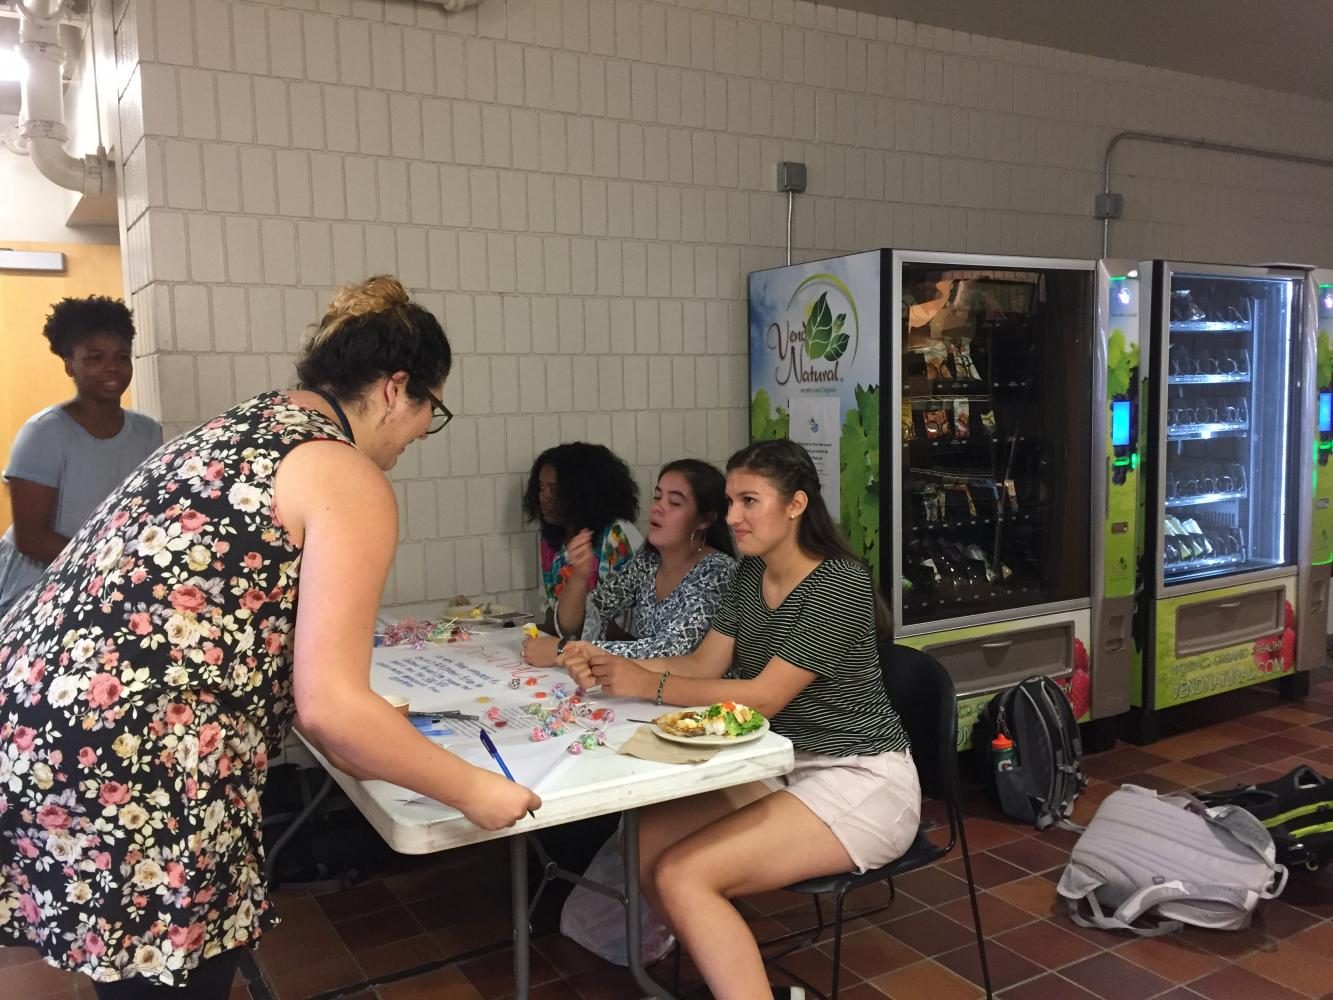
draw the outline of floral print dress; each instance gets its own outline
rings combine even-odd
[[[253,398],[160,448],[105,500],[39,581],[0,620],[0,943],[33,945],[51,963],[107,982],[138,976],[178,986],[201,960],[253,942],[276,921],[263,881],[260,800],[270,748],[280,746],[293,720],[292,650],[300,556],[272,509],[274,476],[283,457],[305,441],[346,438],[324,415],[295,405],[285,393],[269,392]]]

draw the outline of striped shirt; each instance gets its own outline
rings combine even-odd
[[[886,694],[879,665],[872,582],[864,566],[848,560],[826,560],[813,569],[776,608],[769,608],[761,594],[765,563],[759,557],[742,558],[732,585],[711,626],[735,640],[735,658],[728,677],[748,679],[758,676],[774,656],[814,674],[816,678],[770,721],[773,730],[791,740],[796,750],[835,756],[873,755],[909,749],[909,740]]]

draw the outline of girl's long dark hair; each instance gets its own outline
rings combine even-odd
[[[704,533],[704,542],[713,548],[734,558],[736,554],[730,530],[726,524],[727,502],[725,491],[725,478],[717,468],[709,463],[694,459],[680,459],[666,464],[659,470],[658,479],[670,472],[677,472],[684,476],[690,486],[697,512],[702,517],[712,514],[713,518]]]
[[[864,560],[853,551],[832,517],[822,496],[817,471],[812,459],[803,447],[787,439],[756,441],[732,455],[726,466],[728,473],[740,469],[763,476],[788,500],[798,491],[806,493],[807,506],[799,521],[797,542],[801,549],[809,555],[823,559],[847,560],[861,564],[870,576],[874,593],[876,630],[880,640],[892,636],[892,620],[891,615],[878,589],[874,587],[874,578]]]
[[[568,442],[546,449],[533,462],[524,491],[523,509],[527,519],[538,523],[542,537],[553,546],[558,547],[566,540],[566,528],[560,524],[551,524],[541,518],[540,490],[540,469],[549,466],[555,471],[557,501],[562,521],[569,526],[570,536],[585,528],[596,534],[616,520],[634,521],[638,514],[638,488],[627,464],[603,445],[584,442]]]

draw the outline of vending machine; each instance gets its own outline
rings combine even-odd
[[[1302,596],[1303,606],[1311,618],[1312,627],[1298,635],[1298,662],[1314,665],[1326,662],[1330,643],[1330,576],[1333,565],[1333,467],[1329,464],[1333,450],[1333,270],[1313,269],[1307,279],[1307,314],[1315,339],[1315,376],[1313,392],[1315,403],[1315,440],[1313,479],[1311,550]],[[1318,615],[1324,614],[1324,629],[1319,628]]]
[[[868,560],[893,611],[896,641],[927,650],[949,670],[960,695],[960,738],[966,743],[976,713],[993,693],[1035,673],[1046,673],[1064,687],[1080,720],[1111,720],[1128,710],[1134,649],[1132,630],[1139,530],[1139,276],[1134,263],[878,250],[752,273],[749,280],[751,438],[786,436],[804,445],[816,460],[823,492],[854,548]]]
[[[1140,271],[1150,277],[1150,379],[1145,517],[1146,540],[1140,569],[1145,592],[1135,620],[1144,658],[1133,679],[1132,735],[1143,743],[1158,738],[1159,711],[1222,692],[1285,677],[1286,693],[1296,693],[1312,661],[1297,639],[1311,630],[1317,635],[1317,664],[1323,661],[1330,542],[1326,464],[1330,401],[1327,346],[1317,374],[1313,275],[1305,270],[1188,264],[1158,260],[1141,264]]]

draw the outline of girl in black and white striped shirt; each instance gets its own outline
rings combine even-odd
[[[816,876],[877,867],[901,855],[913,841],[920,818],[920,791],[905,732],[885,693],[878,656],[879,636],[888,634],[888,616],[865,565],[852,553],[822,501],[815,465],[802,447],[786,440],[758,442],[733,455],[727,466],[728,521],[742,559],[731,588],[702,643],[691,655],[635,662],[583,643],[569,644],[562,661],[576,681],[586,686],[601,684],[605,693],[684,706],[734,701],[759,709],[797,750],[795,770],[777,788],[757,783],[646,809],[641,822],[640,850],[644,892],[683,942],[718,1000],[753,1000],[770,995],[756,941],[730,900]]]

